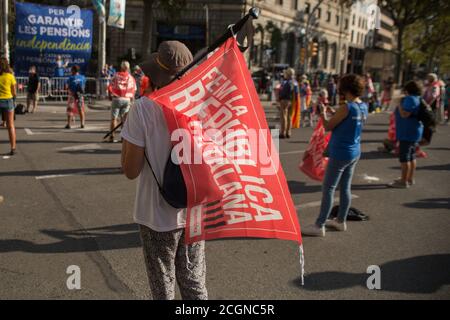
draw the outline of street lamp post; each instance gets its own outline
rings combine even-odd
[[[9,0],[2,0],[2,47],[3,55],[9,62],[9,42],[8,38],[9,30],[8,16],[9,10]]]
[[[106,62],[106,17],[100,17],[99,20],[99,37],[98,58],[98,73],[99,77],[101,77],[103,68],[105,66]],[[106,0],[102,0],[102,4],[106,9]]]
[[[209,36],[210,31],[209,22],[209,8],[208,4],[205,4],[204,7],[205,11],[205,15],[206,33],[206,47],[209,47],[209,41],[210,43]]]

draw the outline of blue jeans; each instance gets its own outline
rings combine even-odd
[[[315,224],[320,227],[324,226],[332,210],[333,200],[336,187],[340,184],[340,197],[339,212],[337,218],[339,222],[345,222],[347,217],[351,203],[351,184],[353,175],[356,165],[359,160],[359,157],[351,160],[337,160],[330,157],[327,167],[322,187],[322,200],[320,214]]]

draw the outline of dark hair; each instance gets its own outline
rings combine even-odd
[[[363,95],[365,87],[365,81],[361,76],[354,74],[350,74],[343,76],[339,81],[339,90],[340,94],[350,93],[354,96],[359,97]]]
[[[78,65],[75,65],[71,67],[71,70],[72,74],[75,74],[79,72],[79,68],[80,69]]]
[[[417,96],[421,96],[422,94],[422,89],[419,83],[415,81],[410,81],[403,87],[404,91],[406,91],[408,95]]]
[[[2,75],[4,73],[11,73],[11,68],[10,68],[8,60],[5,58],[0,58],[0,75]]]

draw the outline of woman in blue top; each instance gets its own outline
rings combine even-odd
[[[416,148],[422,137],[423,131],[423,125],[417,118],[418,113],[420,108],[422,91],[418,83],[414,81],[410,81],[405,85],[404,90],[405,96],[395,111],[396,125],[396,136],[399,143],[399,159],[401,164],[402,174],[401,178],[396,180],[388,185],[389,187],[398,188],[408,188],[414,184],[414,175],[416,167]]]
[[[360,97],[364,94],[365,86],[364,79],[357,75],[351,74],[343,77],[339,82],[339,95],[344,96],[346,102],[339,107],[329,120],[327,114],[328,108],[321,110],[321,117],[324,123],[325,129],[333,132],[328,146],[329,160],[324,179],[322,189],[323,194],[320,212],[319,216],[315,224],[302,228],[302,234],[310,236],[325,236],[325,226],[330,227],[338,231],[346,231],[347,228],[346,221],[351,202],[351,185],[353,174],[361,153],[361,149],[360,145],[362,128],[365,121],[368,115],[368,109],[366,104],[361,101]],[[340,199],[339,212],[337,218],[333,220],[328,220],[332,208],[335,189],[340,184]]]

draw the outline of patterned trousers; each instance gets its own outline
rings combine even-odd
[[[177,281],[183,300],[207,300],[208,296],[205,283],[206,279],[205,245],[204,241],[195,243],[190,245],[185,245],[184,237],[185,235],[184,229],[179,229],[167,232],[157,232],[143,225],[139,225],[148,277],[151,293],[154,300],[171,300],[175,299],[175,284]]]

